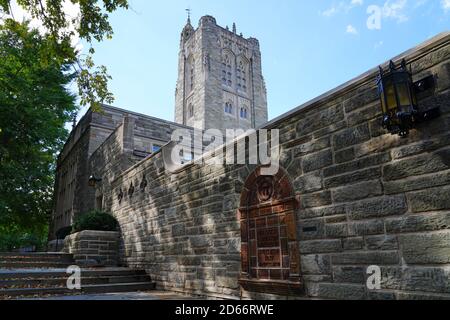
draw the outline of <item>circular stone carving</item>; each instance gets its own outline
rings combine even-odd
[[[273,197],[274,191],[273,178],[271,177],[260,177],[257,182],[257,192],[259,200],[263,202],[269,201]]]

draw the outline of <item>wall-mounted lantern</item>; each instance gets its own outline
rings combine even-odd
[[[398,134],[402,137],[406,137],[411,129],[415,127],[417,123],[427,121],[440,115],[439,108],[437,108],[423,112],[419,112],[416,94],[419,91],[429,90],[430,88],[434,88],[434,77],[428,77],[413,84],[412,75],[407,69],[405,60],[403,60],[398,68],[391,60],[389,67],[389,71],[384,71],[380,66],[380,73],[377,79],[378,89],[381,101],[381,105],[383,116],[382,126],[393,134]]]
[[[96,184],[102,181],[102,179],[96,178],[95,175],[91,175],[89,178],[88,183],[90,187],[96,187]]]

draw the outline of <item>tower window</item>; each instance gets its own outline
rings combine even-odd
[[[192,63],[190,73],[190,90],[192,91],[194,88],[194,64],[192,60]]]
[[[229,114],[233,114],[233,106],[231,102],[227,102],[226,104],[225,102],[225,113]]]
[[[228,54],[223,57],[222,66],[222,84],[232,87],[233,83],[232,78],[232,69],[233,71],[232,62],[230,57]]]
[[[244,61],[240,60],[239,64],[236,71],[237,75],[237,86],[239,90],[246,92],[247,90],[247,66],[248,64]]]
[[[240,117],[244,119],[248,119],[248,111],[246,107],[244,107],[240,109]]]

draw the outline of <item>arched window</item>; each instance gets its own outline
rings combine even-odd
[[[225,105],[225,113],[229,114],[233,114],[233,106],[231,102],[226,102]]]
[[[195,82],[194,75],[194,60],[193,60],[191,65],[190,76],[190,90],[192,91],[194,88],[194,80]]]
[[[245,92],[247,92],[247,85],[248,65],[247,61],[243,58],[240,58],[237,68],[236,73],[237,73],[236,78],[237,76],[237,86],[238,90]]]
[[[191,56],[187,59],[186,74],[186,89],[187,93],[191,93],[189,92],[193,91],[195,82],[195,61],[193,57]]]
[[[234,61],[233,63],[234,56],[230,53],[225,53],[222,58],[222,84],[232,88],[233,84],[233,69]]]
[[[240,117],[244,119],[248,119],[248,112],[247,107],[242,107],[240,110]]]

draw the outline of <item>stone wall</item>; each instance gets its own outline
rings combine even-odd
[[[76,265],[86,267],[113,267],[118,266],[118,250],[119,232],[89,231],[83,231],[67,236],[64,241],[64,252],[68,253],[73,255]]]
[[[326,94],[268,123],[265,128],[280,129],[281,149],[281,166],[286,171],[298,201],[295,211],[300,262],[300,275],[304,285],[304,293],[290,298],[352,299],[405,299],[450,298],[450,134],[450,34],[446,33],[395,58],[395,63],[404,57],[411,67],[415,81],[432,74],[436,82],[435,89],[419,98],[420,109],[440,106],[442,114],[440,118],[420,125],[406,138],[390,135],[381,128],[380,107],[375,82],[376,68]],[[273,295],[243,291],[238,282],[241,270],[241,228],[237,212],[246,181],[257,168],[253,165],[233,166],[187,165],[176,173],[165,172],[161,151],[133,166],[118,177],[102,191],[108,207],[120,223],[122,240],[121,257],[130,267],[145,268],[160,288],[218,298],[281,298]],[[380,266],[382,274],[381,290],[369,290],[366,285],[367,268],[373,265]],[[124,197],[117,197],[121,190]],[[148,183],[142,184],[144,177]]]

